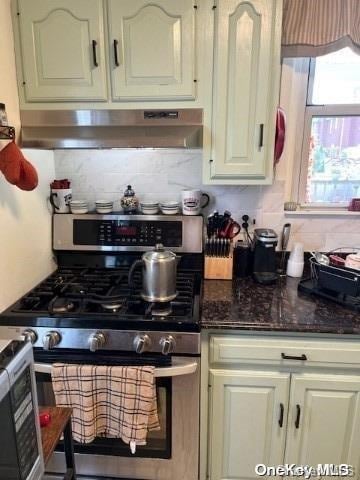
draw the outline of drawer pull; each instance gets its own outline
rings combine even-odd
[[[95,40],[92,40],[92,47],[93,59],[93,63],[95,67],[98,67],[97,55],[96,51],[97,43]]]
[[[295,428],[298,429],[300,424],[301,408],[299,404],[296,405],[297,414],[296,412]]]
[[[307,356],[304,354],[303,354],[299,356],[286,355],[285,353],[281,353],[281,358],[284,359],[290,360],[305,361],[307,360]]]
[[[280,415],[278,423],[280,428],[284,427],[283,426],[284,412],[284,404],[282,403],[280,403]]]

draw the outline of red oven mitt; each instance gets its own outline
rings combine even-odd
[[[26,160],[21,151],[16,144],[14,140],[0,151],[0,169],[8,182],[23,190],[28,191],[34,190],[38,184],[38,176],[36,170],[30,162]]]
[[[24,157],[14,141],[12,141],[3,148],[0,152],[0,169],[9,183],[15,185],[19,182],[20,178],[21,162]]]
[[[20,178],[16,185],[22,190],[29,191],[33,190],[37,187],[38,183],[38,175],[36,170],[30,162],[23,158],[20,167]]]

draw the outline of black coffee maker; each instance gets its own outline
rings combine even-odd
[[[278,241],[278,237],[275,231],[271,229],[262,229],[255,229],[254,233],[253,248],[254,252],[253,263],[253,277],[256,282],[262,284],[270,284],[275,283],[278,277],[276,265],[276,248]]]

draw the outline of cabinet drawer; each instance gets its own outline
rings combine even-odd
[[[276,364],[280,365],[293,366],[297,365],[302,366],[310,365],[326,366],[332,364],[360,365],[360,341],[344,341],[324,339],[325,340],[311,339],[287,339],[280,337],[268,338],[216,335],[210,337],[210,362],[218,364],[239,364],[243,363],[260,364]]]

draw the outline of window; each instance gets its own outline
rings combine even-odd
[[[312,60],[309,64],[309,74],[307,100],[305,111],[305,118],[299,191],[299,203],[314,206],[347,206],[351,198],[360,197],[360,56],[348,48]]]

